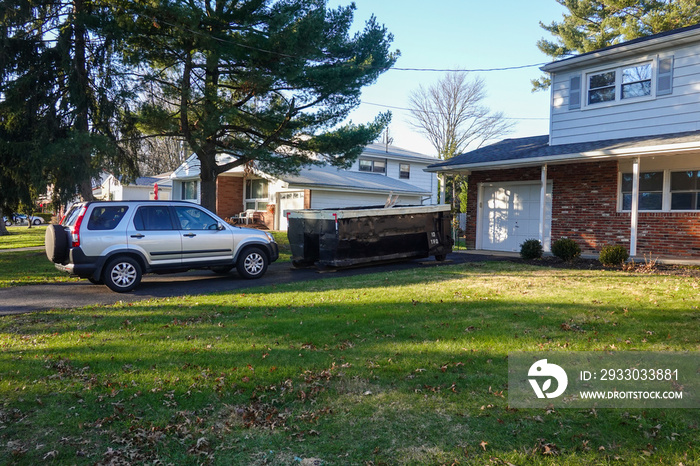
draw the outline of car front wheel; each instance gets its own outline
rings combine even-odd
[[[103,272],[103,281],[112,291],[119,292],[127,292],[131,291],[139,285],[142,277],[142,273],[141,268],[138,262],[132,258],[128,257],[119,257],[109,262]]]
[[[242,277],[249,279],[254,279],[262,277],[266,271],[268,266],[268,260],[267,255],[259,248],[253,247],[245,250],[240,257],[237,264],[237,270]]]

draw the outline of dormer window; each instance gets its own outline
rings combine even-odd
[[[651,63],[643,63],[619,68],[596,73],[587,74],[588,96],[588,105],[593,105],[605,102],[612,102],[634,98],[647,97],[652,95],[651,83],[652,77],[652,68]]]

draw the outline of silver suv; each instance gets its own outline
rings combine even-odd
[[[243,278],[260,278],[266,271],[269,264],[279,257],[278,245],[268,232],[232,226],[199,205],[183,201],[97,201],[74,205],[58,225],[49,225],[45,238],[46,254],[58,269],[97,284],[105,284],[115,292],[128,292],[138,286],[144,273],[172,273],[195,269],[210,269],[217,273],[227,273],[235,267]]]

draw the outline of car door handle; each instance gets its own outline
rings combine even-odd
[[[142,238],[146,236],[142,234],[134,234],[136,235],[131,235],[132,238]]]
[[[183,236],[188,237],[194,237],[197,235],[193,233],[186,233],[188,234],[184,234]]]

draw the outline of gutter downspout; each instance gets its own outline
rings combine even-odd
[[[444,173],[443,173],[441,174],[440,175],[440,204],[446,204],[445,199],[446,190],[445,183],[446,177]]]

